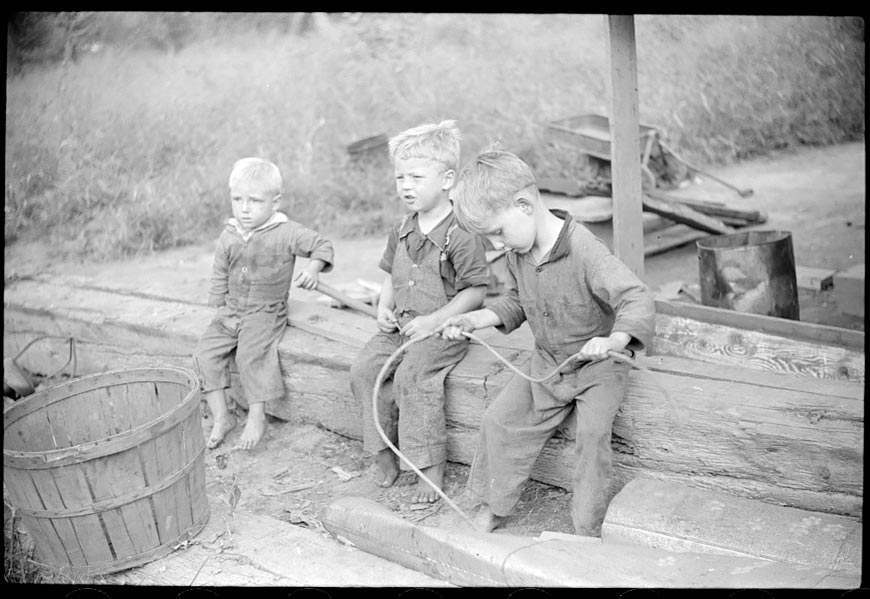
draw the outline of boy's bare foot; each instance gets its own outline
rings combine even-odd
[[[250,404],[245,428],[235,447],[238,449],[248,450],[252,449],[259,443],[265,432],[267,424],[264,401]]]
[[[504,519],[504,517],[495,515],[491,510],[488,505],[483,504],[473,520],[474,523],[478,529],[484,532],[490,532],[499,526]]]
[[[390,448],[385,448],[377,453],[376,458],[376,462],[384,476],[380,480],[375,481],[377,486],[385,488],[393,485],[400,474],[396,456]]]
[[[418,476],[417,488],[412,501],[415,503],[432,503],[438,500],[440,496],[436,490],[429,484]],[[443,462],[421,470],[425,476],[441,489],[442,488],[445,465]]]
[[[207,449],[214,449],[219,446],[228,433],[236,426],[236,420],[234,416],[228,414],[221,418],[215,418],[213,426],[207,444]]]

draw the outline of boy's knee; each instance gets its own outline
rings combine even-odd
[[[367,386],[372,386],[374,382],[376,374],[372,374],[372,368],[368,362],[363,360],[358,360],[351,365],[348,376],[352,388],[358,389]]]

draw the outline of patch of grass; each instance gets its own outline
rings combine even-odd
[[[331,236],[382,235],[398,214],[389,162],[383,152],[354,159],[345,150],[354,141],[384,132],[389,135],[422,122],[456,118],[464,134],[463,151],[467,156],[495,140],[525,156],[541,176],[572,175],[583,159],[573,150],[550,143],[543,123],[583,112],[608,113],[605,19],[602,15],[366,14],[322,19],[306,36],[279,28],[215,28],[222,35],[207,38],[208,27],[190,28],[187,45],[170,51],[112,45],[72,62],[33,67],[7,80],[5,243],[38,238],[48,241],[59,253],[91,260],[122,258],[215,239],[230,212],[225,181],[235,159],[255,154],[275,161],[285,177],[283,207],[292,217]],[[641,119],[662,129],[670,143],[687,158],[702,163],[728,162],[780,149],[864,139],[864,59],[863,20],[827,17],[740,17],[652,15],[636,17]]]

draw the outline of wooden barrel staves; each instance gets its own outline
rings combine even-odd
[[[205,481],[204,440],[201,422],[200,391],[196,374],[182,368],[143,368],[121,370],[87,376],[40,391],[17,403],[4,414],[4,483],[24,529],[31,535],[42,563],[73,575],[90,576],[118,571],[147,563],[170,552],[203,530],[209,515]]]

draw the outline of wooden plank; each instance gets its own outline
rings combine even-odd
[[[644,249],[644,255],[647,257],[663,253],[669,250],[709,236],[708,233],[695,230],[681,224],[676,224],[653,234],[645,234]]]
[[[828,289],[833,286],[836,271],[831,269],[816,268],[797,265],[795,266],[798,287],[819,291]]]
[[[21,523],[24,529],[28,531],[32,537],[38,553],[43,562],[57,566],[66,566],[71,563],[65,550],[58,531],[49,519],[20,515]],[[8,467],[4,467],[4,489],[8,490],[12,505],[20,508],[45,509],[45,504],[37,488],[31,471]],[[36,478],[46,478],[45,473],[41,473]]]
[[[99,515],[86,515],[67,518],[74,532],[73,538],[64,538],[64,545],[68,548],[76,543],[81,548],[82,558],[87,565],[97,564],[112,561],[113,557],[103,530]],[[62,492],[56,497],[61,501],[61,505],[55,505],[48,509],[64,510],[89,505],[94,501],[88,486],[88,482],[81,464],[71,464],[63,467],[56,468],[51,471],[56,487]]]
[[[838,309],[843,313],[864,318],[865,266],[864,262],[850,266],[845,270],[837,272],[834,276],[834,286]]]
[[[205,444],[203,437],[201,409],[197,409],[184,421],[182,427],[185,465],[195,460],[196,462],[191,471],[185,478],[191,522],[198,522],[208,513],[209,509],[207,496],[205,491],[206,487],[205,456],[199,452]]]
[[[112,419],[113,425],[117,434],[123,432],[133,429],[130,415],[129,396],[130,392],[128,384],[107,387],[107,391],[108,417]]]
[[[727,218],[737,219],[755,224],[760,224],[767,221],[767,215],[764,211],[751,209],[741,209],[726,205],[720,202],[711,202],[702,200],[685,198],[677,196],[656,190],[646,190],[645,193],[652,198],[671,203],[683,204],[690,207],[694,210],[706,215]]]
[[[76,431],[76,423],[74,419],[70,423],[70,416],[69,412],[61,402],[46,406],[44,410],[52,432],[52,438],[56,443],[59,448],[66,448],[75,446],[74,438]]]
[[[668,218],[677,222],[688,225],[698,230],[713,234],[726,234],[734,232],[734,228],[724,224],[721,220],[701,213],[687,205],[669,202],[650,197],[647,193],[643,195],[643,209]]]
[[[570,197],[582,197],[586,195],[586,191],[583,185],[577,179],[561,177],[562,178],[548,177],[537,177],[537,188],[544,192],[550,192],[556,194],[564,195]]]
[[[753,368],[773,372],[783,372],[813,377],[848,381],[863,384],[865,379],[865,362],[863,352],[846,348],[798,341],[787,337],[779,337],[751,330],[711,324],[676,315],[658,313],[656,319],[656,333],[649,351],[653,355],[666,355],[690,358],[704,362]]]
[[[173,489],[169,488],[152,494],[147,503],[140,501],[134,502],[150,509],[149,518],[136,519],[138,539],[147,540],[150,546],[141,547],[140,551],[145,551],[178,536],[178,519],[174,516],[176,509],[176,494]],[[163,479],[160,466],[159,452],[165,451],[164,442],[164,436],[157,439],[150,439],[140,444],[135,450],[140,469],[138,479],[149,486],[158,485]],[[155,535],[151,536],[150,529],[156,527]]]
[[[133,479],[123,457],[116,454],[104,458],[100,458],[83,463],[86,475],[91,482],[96,501],[108,499],[122,494],[129,491],[129,485]],[[125,516],[125,510],[129,510],[129,506],[121,506],[117,508],[103,511],[101,515],[115,555],[120,558],[137,554],[137,549],[127,527],[127,520]]]
[[[643,234],[641,196],[641,166],[638,148],[640,143],[639,126],[637,63],[634,19],[633,15],[608,15],[609,53],[611,76],[611,92],[610,96],[611,116],[609,120],[612,144],[613,229],[614,254],[643,281],[644,275]]]
[[[613,201],[610,197],[594,196],[581,199],[573,199],[562,196],[541,192],[540,196],[547,208],[564,210],[571,214],[577,222],[586,223],[598,223],[607,222],[613,219]]]
[[[815,344],[839,346],[864,352],[864,332],[816,324],[749,313],[744,313],[708,306],[657,299],[655,303],[657,313],[680,316],[705,323],[755,331]]]
[[[107,438],[108,434],[106,427],[106,422],[103,421],[101,405],[105,399],[105,392],[100,389],[91,388],[85,392],[71,394],[61,401],[54,404],[50,407],[53,418],[63,422],[66,432],[70,437],[71,446]]]
[[[174,474],[184,466],[183,427],[179,422],[177,425],[162,435],[157,440],[157,467],[158,481],[165,480]],[[172,498],[169,502],[171,506],[170,514],[174,517],[174,525],[176,531],[189,529],[193,525],[187,493],[187,484],[185,480],[179,480],[168,488],[168,496]]]

